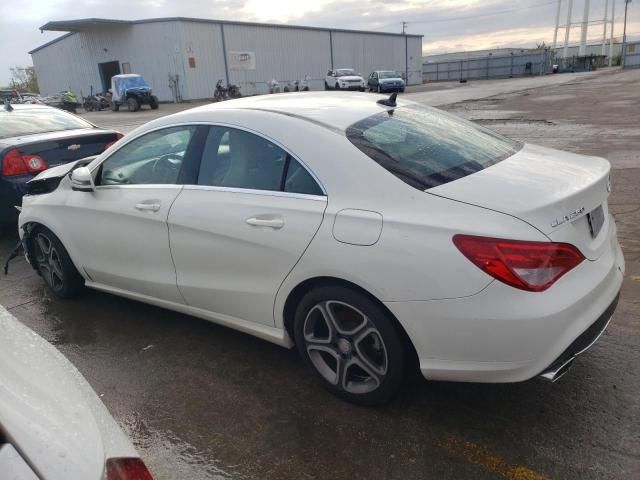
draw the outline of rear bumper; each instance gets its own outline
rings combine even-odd
[[[380,93],[384,93],[395,92],[403,93],[405,91],[405,87],[403,86],[399,87],[395,86],[389,87],[382,87],[381,85],[380,89]]]
[[[608,248],[597,261],[586,261],[563,277],[547,291],[539,293],[521,291],[496,281],[477,294],[468,297],[418,302],[385,302],[387,306],[405,328],[418,353],[421,371],[426,378],[439,380],[481,382],[514,382],[526,380],[560,367],[595,341],[604,329],[614,309],[623,279],[624,261],[613,227]]]
[[[9,223],[16,223],[18,218],[18,210],[14,207],[22,205],[22,198],[26,191],[26,183],[34,177],[33,175],[22,175],[14,177],[0,177],[0,223],[6,224]]]

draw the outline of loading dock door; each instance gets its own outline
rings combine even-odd
[[[101,78],[103,86],[103,92],[105,92],[111,88],[111,80],[112,76],[117,75],[121,73],[119,61],[111,61],[111,62],[98,63]]]

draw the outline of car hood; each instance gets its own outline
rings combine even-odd
[[[379,83],[383,84],[386,83],[404,83],[404,82],[402,78],[385,78],[379,80]]]
[[[553,240],[561,239],[577,245],[588,258],[595,258],[600,254],[603,247],[604,238],[592,239],[588,231],[589,227],[585,218],[587,214],[601,205],[605,207],[610,187],[609,183],[610,163],[602,158],[585,156],[532,145],[526,145],[512,156],[485,169],[457,180],[429,189],[429,193],[498,211],[522,219],[536,228]],[[567,228],[575,228],[570,236]]]
[[[63,355],[42,338],[19,322],[4,308],[0,306],[0,425],[6,433],[7,438],[40,478],[51,480],[86,479],[101,479],[104,468],[106,450],[117,451],[119,455],[137,456],[136,452],[121,432],[91,388],[80,374]],[[115,429],[121,435],[104,435],[105,430],[111,432]]]
[[[354,75],[351,75],[347,76],[343,76],[337,77],[337,80],[340,81],[340,80],[345,81],[354,81],[352,80],[364,81],[363,77]]]

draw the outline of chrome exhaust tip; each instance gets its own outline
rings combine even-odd
[[[547,381],[554,382],[558,380],[568,372],[572,366],[574,361],[575,357],[572,357],[558,367],[553,366],[548,370],[538,376]]]

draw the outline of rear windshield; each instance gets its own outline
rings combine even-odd
[[[501,136],[487,129],[436,109],[420,106],[408,106],[375,114],[348,127],[346,133],[348,139],[360,150],[390,172],[411,186],[423,190],[453,181],[484,169],[511,156],[521,148],[521,144]]]
[[[80,118],[54,108],[39,108],[24,110],[17,108],[10,112],[0,108],[0,139],[12,137],[67,130],[78,129],[93,128],[93,126]]]
[[[352,76],[357,75],[356,71],[351,69],[340,69],[335,71],[338,77],[345,76]]]

